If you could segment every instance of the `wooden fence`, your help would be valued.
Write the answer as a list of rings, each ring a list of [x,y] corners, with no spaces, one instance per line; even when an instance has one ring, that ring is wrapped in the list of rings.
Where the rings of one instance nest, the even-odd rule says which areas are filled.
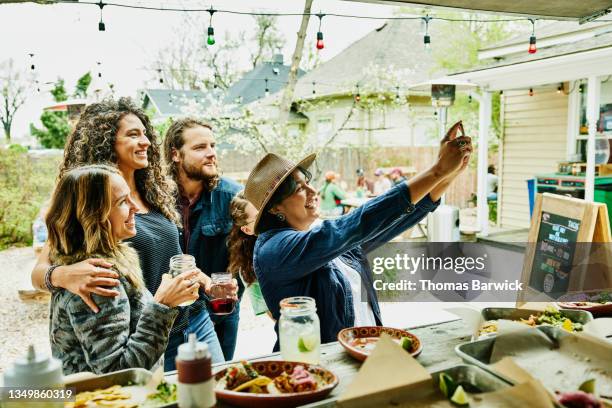
[[[332,170],[341,174],[342,179],[348,184],[350,191],[356,182],[356,169],[363,168],[368,179],[373,179],[374,170],[378,167],[409,166],[414,167],[417,172],[425,170],[435,162],[438,152],[438,147],[379,147],[366,150],[354,148],[335,149],[323,152],[318,157],[312,170],[315,178],[315,185],[322,185],[322,175],[325,171]],[[236,151],[225,150],[219,154],[220,166],[225,174],[244,182],[249,172],[263,155],[259,154],[243,154]],[[466,208],[472,195],[476,193],[477,180],[475,167],[469,166],[449,188],[446,195],[446,204]]]

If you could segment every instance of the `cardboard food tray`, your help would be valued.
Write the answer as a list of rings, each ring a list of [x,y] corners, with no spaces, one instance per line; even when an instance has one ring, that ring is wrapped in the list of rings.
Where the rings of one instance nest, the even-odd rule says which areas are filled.
[[[494,308],[483,308],[481,313],[483,318],[485,321],[494,320],[500,320],[500,319],[517,321],[521,319],[528,319],[530,315],[535,314],[535,315],[542,314],[542,311],[528,309],[512,308]],[[573,310],[561,309],[560,312],[565,317],[576,323],[580,323],[584,325],[593,320],[593,316],[590,312],[581,310]]]
[[[591,343],[592,347],[587,343],[594,341],[586,338],[570,334],[559,328],[548,326],[540,326],[535,329],[526,329],[524,333],[531,331],[539,335],[543,333],[542,339],[546,339],[539,346],[527,348],[521,349],[520,346],[512,350],[508,354],[513,360],[533,377],[539,380],[552,392],[557,390],[570,391],[578,387],[568,389],[568,379],[575,382],[580,382],[585,379],[579,377],[585,373],[598,373],[609,378],[612,374],[612,369],[602,369],[601,367],[612,367],[608,360],[612,361],[612,353],[607,353],[604,343]],[[498,371],[492,361],[492,354],[500,351],[500,347],[496,347],[496,342],[501,336],[482,339],[474,342],[457,345],[455,351],[465,362],[476,365],[492,373],[513,384],[512,379]],[[576,374],[563,373],[556,370],[554,362],[566,361],[567,366],[561,367]],[[606,389],[611,385],[599,380],[598,385]],[[562,352],[562,340],[572,340],[564,343],[568,347]],[[546,364],[536,364],[540,360],[546,361]],[[550,370],[556,371],[552,376]],[[601,390],[607,395],[607,390]]]
[[[150,381],[153,375],[150,371],[142,368],[136,368],[123,370],[86,379],[67,382],[66,387],[72,387],[76,388],[76,393],[87,391],[93,391],[99,389],[104,389],[116,385],[120,385],[126,387],[126,391],[130,392],[134,396],[133,400],[145,399],[150,391],[145,388],[145,384]],[[178,403],[170,403],[168,404],[158,405],[157,408],[173,408],[178,407]],[[126,384],[134,384],[129,386]]]
[[[434,392],[438,390],[439,375],[442,373],[447,373],[459,384],[463,386],[466,391],[473,393],[493,392],[510,386],[510,383],[492,373],[474,365],[461,364],[447,369],[438,371],[431,374],[435,387],[433,390]],[[328,399],[314,403],[302,406],[302,408],[335,408],[336,404],[337,398],[328,398]]]

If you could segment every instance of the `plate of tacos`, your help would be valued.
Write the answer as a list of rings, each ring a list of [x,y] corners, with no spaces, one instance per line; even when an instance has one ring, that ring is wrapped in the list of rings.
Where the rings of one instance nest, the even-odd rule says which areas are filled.
[[[305,363],[284,361],[262,361],[252,362],[242,361],[236,364],[232,364],[215,375],[216,384],[215,391],[217,399],[236,406],[252,408],[265,407],[277,408],[292,407],[318,401],[326,397],[338,384],[338,377],[330,371],[322,367]]]

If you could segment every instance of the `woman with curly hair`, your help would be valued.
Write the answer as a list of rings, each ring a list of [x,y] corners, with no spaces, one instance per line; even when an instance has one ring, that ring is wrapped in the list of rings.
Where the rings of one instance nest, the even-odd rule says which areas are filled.
[[[170,258],[181,253],[177,226],[180,222],[175,207],[175,184],[168,178],[162,165],[161,153],[157,135],[147,115],[128,98],[121,98],[117,100],[106,100],[86,107],[66,144],[63,162],[60,167],[60,178],[73,167],[85,165],[111,163],[119,169],[131,190],[130,196],[139,209],[136,215],[137,234],[128,240],[138,254],[146,287],[151,293],[155,293],[161,282],[163,274],[167,272]],[[92,293],[104,296],[118,296],[118,292],[111,287],[118,286],[118,275],[110,269],[112,265],[103,259],[89,258],[71,265],[56,266],[49,261],[49,248],[45,247],[32,273],[32,281],[35,287],[52,291],[58,288],[63,288],[77,295],[96,313],[99,309],[91,297]],[[177,346],[185,341],[190,331],[195,332],[199,340],[207,342],[215,363],[225,360],[203,297],[188,307],[182,308],[173,326],[165,356],[165,370],[174,370]],[[208,290],[210,286],[210,278],[200,272],[197,277]]]
[[[271,317],[260,289],[253,267],[253,250],[257,239],[253,227],[258,211],[249,201],[244,198],[244,193],[240,192],[233,199],[230,204],[230,212],[233,222],[232,228],[228,236],[227,243],[229,255],[229,261],[228,270],[234,274],[238,274],[245,286],[250,298],[254,313],[258,315],[266,313]]]

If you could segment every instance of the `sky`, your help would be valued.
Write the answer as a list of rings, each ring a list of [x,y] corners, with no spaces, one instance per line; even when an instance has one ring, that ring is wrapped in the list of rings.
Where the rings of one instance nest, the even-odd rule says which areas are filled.
[[[183,12],[162,12],[105,6],[103,13],[106,31],[98,32],[99,6],[71,4],[41,5],[18,4],[0,5],[0,62],[12,58],[18,66],[31,76],[30,65],[34,64],[41,91],[37,93],[35,83],[29,91],[27,103],[18,111],[13,126],[13,137],[19,138],[26,134],[31,122],[37,123],[42,108],[53,103],[48,91],[58,77],[64,78],[70,92],[78,77],[90,70],[95,77],[97,72],[102,72],[102,80],[114,83],[117,95],[136,96],[137,90],[146,86],[146,81],[156,76],[154,69],[157,52],[173,43],[176,31],[184,19]],[[257,11],[302,13],[304,2],[300,0],[219,0],[213,3],[189,0],[143,1],[115,0],[116,3],[153,6],[207,8],[252,12]],[[382,21],[328,17],[322,19],[326,45],[320,56],[322,61],[330,59],[352,43],[383,24]],[[388,17],[396,10],[392,6],[332,0],[314,0],[312,11],[319,12]],[[213,20],[218,39],[223,32],[242,29],[251,34],[254,30],[253,17],[216,13]],[[287,39],[283,53],[286,62],[291,57],[301,17],[278,18],[278,27]],[[318,23],[318,18],[311,18],[306,46],[313,46]]]

